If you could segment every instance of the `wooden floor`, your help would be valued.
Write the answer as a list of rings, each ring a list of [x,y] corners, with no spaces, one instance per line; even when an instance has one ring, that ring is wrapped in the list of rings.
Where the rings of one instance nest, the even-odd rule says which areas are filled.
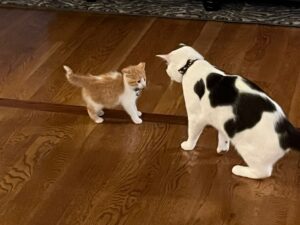
[[[7,9],[1,8],[0,13],[0,204],[0,225],[114,225],[118,224],[135,225],[292,225],[300,224],[300,152],[291,152],[277,164],[272,177],[261,182],[237,177],[231,174],[232,166],[243,161],[233,149],[224,155],[216,154],[216,132],[212,129],[206,129],[194,152],[185,152],[180,149],[180,143],[186,138],[185,113],[181,88],[179,84],[171,84],[165,72],[165,65],[154,55],[169,52],[181,42],[192,45],[202,53],[211,63],[232,74],[241,74],[257,83],[281,104],[290,119],[296,126],[300,127],[300,28],[254,25],[124,16],[98,15],[76,13]],[[79,91],[66,82],[62,65],[67,64],[77,71],[99,73],[136,63],[145,60],[148,79],[148,86],[139,101],[139,108],[145,113],[148,121],[140,125],[134,125],[128,120],[110,120],[100,125],[94,124],[79,106],[83,105]],[[178,116],[164,118],[162,114]]]

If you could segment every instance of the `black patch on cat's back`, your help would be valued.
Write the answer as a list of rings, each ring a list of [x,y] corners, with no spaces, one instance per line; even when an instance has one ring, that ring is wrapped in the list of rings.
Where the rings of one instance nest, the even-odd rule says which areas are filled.
[[[200,100],[201,100],[201,99],[203,96],[205,92],[205,85],[203,79],[202,79],[198,81],[197,81],[195,85],[194,86],[194,91],[198,96]]]
[[[244,130],[249,129],[255,126],[261,119],[263,112],[272,112],[276,111],[275,105],[268,99],[259,95],[249,94],[242,93],[238,98],[236,102],[233,107],[233,111],[235,115],[235,118],[228,120],[224,125],[225,131],[227,132],[228,136],[232,138],[235,134]]]
[[[264,112],[271,112],[276,111],[275,105],[267,98],[263,97],[259,95],[247,93],[239,93],[239,91],[235,85],[237,78],[236,76],[224,76],[220,74],[215,73],[211,73],[207,76],[206,85],[209,92],[209,99],[212,107],[225,106],[232,106],[234,117],[225,122],[224,127],[229,137],[233,137],[237,133],[253,127],[260,121]],[[255,90],[263,92],[259,87],[250,81],[245,80],[245,83],[251,88]]]
[[[236,77],[232,76],[224,76],[220,74],[216,73],[211,73],[207,76],[206,80],[207,88],[210,92],[209,96],[210,102],[212,107],[231,105],[235,102],[238,96],[238,91],[236,87],[235,86]]]

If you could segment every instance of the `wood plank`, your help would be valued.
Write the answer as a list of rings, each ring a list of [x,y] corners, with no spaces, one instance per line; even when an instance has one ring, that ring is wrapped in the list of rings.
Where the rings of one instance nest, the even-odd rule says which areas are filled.
[[[188,21],[168,19],[160,19],[155,21],[155,22],[151,28],[134,48],[131,54],[127,58],[121,66],[121,67],[141,61],[146,61],[147,87],[144,91],[140,99],[138,104],[142,111],[146,112],[165,113],[169,113],[171,112],[155,106],[160,102],[162,95],[168,95],[169,89],[170,87],[172,89],[172,93],[177,93],[182,97],[182,93],[177,85],[171,87],[169,83],[169,79],[165,72],[165,63],[159,59],[154,55],[160,54],[164,54],[169,52],[177,47],[179,43],[192,44],[196,39],[204,26],[204,22],[198,21]],[[170,105],[178,105],[177,94],[174,99],[168,99]],[[164,100],[161,105],[164,105]],[[153,41],[155,40],[161,40],[159,41]]]
[[[273,63],[278,65],[278,70],[274,73],[269,73],[271,74],[270,78],[266,77],[265,80],[271,83],[270,88],[270,94],[281,106],[288,116],[292,112],[298,112],[299,110],[299,100],[298,103],[298,110],[294,105],[293,111],[291,111],[291,104],[295,104],[295,99],[292,98],[296,98],[300,95],[297,89],[297,85],[299,87],[300,82],[298,65],[300,64],[300,54],[297,49],[300,44],[300,34],[297,29],[292,29],[287,35],[286,51],[281,55],[280,59],[276,63],[275,59]],[[299,126],[299,120],[291,120]],[[284,60],[286,57],[288,60]]]
[[[78,34],[82,24],[90,17],[76,17],[73,15],[70,19],[70,15],[59,13],[49,13],[35,12],[26,17],[30,18],[24,19],[19,24],[20,28],[16,27],[14,31],[8,32],[9,35],[2,37],[6,44],[3,44],[0,57],[3,58],[3,63],[6,65],[1,68],[1,73],[0,94],[4,97],[11,97],[28,100],[31,96],[31,94],[35,88],[40,87],[43,83],[39,80],[35,79],[35,83],[29,83],[28,80],[31,80],[38,75],[44,78],[49,74],[44,69],[46,65],[48,70],[51,70],[54,65],[55,60],[65,60],[62,56],[69,54],[68,49],[68,45],[63,45],[64,41],[69,41],[74,44],[73,37],[77,34],[77,45],[81,43],[80,38],[82,33]],[[49,62],[53,57],[54,60]],[[14,89],[10,88],[14,85]],[[26,31],[31,30],[31,32]]]
[[[214,222],[232,224],[256,224],[266,220],[270,225],[283,223],[287,215],[293,214],[299,205],[297,198],[299,180],[297,176],[300,170],[295,170],[299,162],[299,154],[293,152],[281,161],[275,170],[274,177],[261,181],[254,181],[237,177],[231,174],[231,167],[242,159],[233,151],[220,156],[216,152],[216,137],[214,132],[206,132],[204,138],[214,140],[208,146],[200,144],[194,152],[182,152],[178,146],[185,136],[185,127],[170,125],[145,124],[141,127],[130,124],[108,124],[101,126],[90,124],[85,118],[77,118],[72,115],[38,113],[39,115],[21,130],[34,137],[24,153],[25,161],[31,166],[27,168],[20,159],[7,171],[1,184],[7,192],[2,192],[0,218],[8,224],[19,224],[22,217],[22,224],[41,224],[46,220],[52,224],[107,224],[111,223],[138,224],[142,221],[146,224],[210,224]],[[262,209],[274,207],[267,215]],[[290,217],[290,221],[295,221],[295,216]],[[36,129],[36,124],[40,125],[41,129]],[[118,143],[114,140],[118,137]]]
[[[300,210],[300,157],[299,152],[292,151],[276,164],[272,178],[256,181],[234,176],[231,172],[231,167],[244,162],[233,148],[225,154],[216,154],[217,136],[215,129],[206,128],[194,151],[187,152],[180,150],[180,143],[187,138],[186,120],[181,88],[180,84],[171,84],[165,72],[165,65],[154,55],[171,51],[181,42],[192,45],[216,66],[231,73],[240,73],[257,82],[264,88],[281,104],[293,123],[299,126],[299,51],[300,29],[253,25],[126,16],[118,16],[83,13],[0,9],[0,43],[7,43],[0,46],[0,107],[0,135],[0,225],[41,225],[94,224],[162,225],[181,224],[222,224],[255,225],[259,224],[278,225],[284,224],[293,225],[298,223]],[[97,73],[119,67],[145,60],[149,86],[139,101],[139,107],[144,111],[143,120],[152,122],[139,125],[132,124],[124,112],[107,110],[108,123],[95,125],[87,116],[78,90],[67,83],[61,65],[67,64],[77,71]],[[14,16],[19,17],[10,24]]]
[[[136,21],[133,17],[127,17],[113,16],[113,17],[105,19],[100,23],[93,26],[93,31],[72,54],[68,59],[62,63],[68,65],[75,70],[81,72],[89,72],[93,74],[98,74],[102,72],[106,72],[105,67],[114,68],[114,64],[122,62],[124,55],[128,54],[128,48],[124,47],[130,43],[134,45],[136,40],[138,40],[151,25],[153,21],[151,18],[147,18]],[[46,80],[43,86],[40,86],[39,90],[31,97],[32,100],[57,102],[64,103],[77,103],[82,101],[81,98],[80,90],[67,82],[62,67],[61,63],[57,68]],[[110,60],[112,56],[114,56],[114,60]],[[86,25],[87,29],[91,26]]]

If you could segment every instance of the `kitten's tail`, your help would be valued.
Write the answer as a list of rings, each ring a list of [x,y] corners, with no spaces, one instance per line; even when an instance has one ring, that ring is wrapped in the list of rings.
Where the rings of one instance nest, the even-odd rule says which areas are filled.
[[[83,76],[75,74],[73,72],[71,68],[65,65],[63,67],[66,72],[66,77],[70,83],[78,87],[85,87],[90,84],[92,79],[91,78],[90,76]]]

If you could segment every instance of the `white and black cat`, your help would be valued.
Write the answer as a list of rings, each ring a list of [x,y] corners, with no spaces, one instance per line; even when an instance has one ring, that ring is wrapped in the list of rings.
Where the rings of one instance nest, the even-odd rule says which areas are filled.
[[[252,82],[238,75],[228,75],[213,66],[203,58],[204,57],[191,47],[187,46],[183,46],[165,55],[156,55],[168,62],[166,71],[172,80],[178,82],[182,82],[184,98],[188,117],[188,139],[180,145],[185,150],[193,150],[203,129],[206,125],[210,125],[214,127],[218,130],[218,143],[217,152],[228,151],[230,140],[247,164],[247,166],[236,165],[232,168],[232,172],[237,175],[250,178],[257,179],[265,178],[271,176],[274,163],[275,163],[291,148],[300,149],[300,134],[287,119],[280,106],[273,100],[262,90]]]

